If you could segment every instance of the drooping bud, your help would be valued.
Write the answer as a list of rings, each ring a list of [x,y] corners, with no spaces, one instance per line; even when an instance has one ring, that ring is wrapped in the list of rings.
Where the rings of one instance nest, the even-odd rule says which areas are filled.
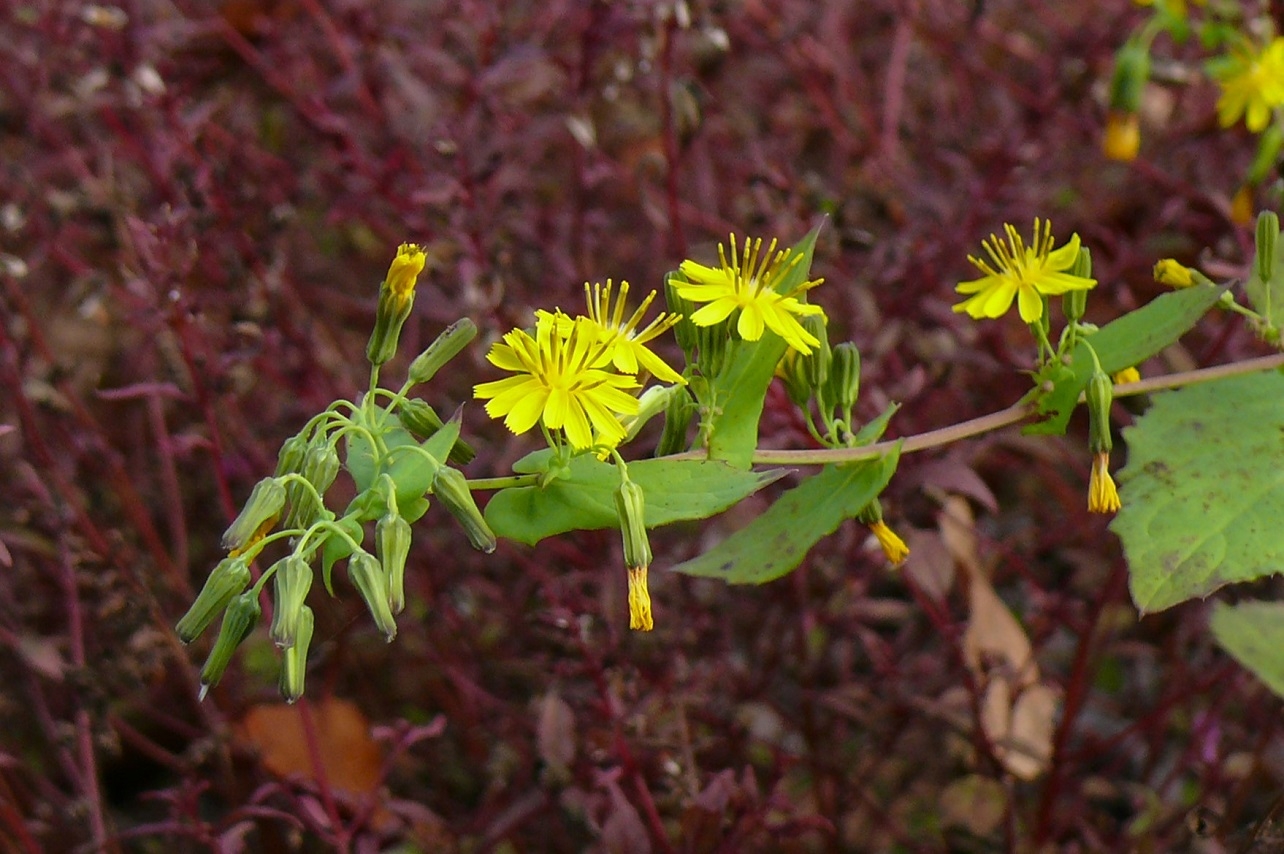
[[[617,489],[614,497],[623,539],[624,559],[629,568],[645,567],[650,565],[652,556],[645,524],[645,499],[642,487],[632,481],[623,481]]]
[[[419,246],[412,244],[401,244],[380,290],[374,329],[367,345],[367,357],[372,366],[381,366],[392,358],[396,353],[400,331],[413,306],[415,285],[425,263],[426,255]]]
[[[833,348],[829,379],[828,383],[829,397],[833,404],[845,410],[849,410],[854,406],[859,394],[860,378],[860,354],[855,344],[851,342],[843,342]]]
[[[1093,453],[1108,452],[1113,448],[1110,427],[1110,410],[1113,398],[1113,385],[1109,377],[1098,368],[1090,377],[1084,394],[1089,415],[1090,429],[1090,449]]]
[[[622,418],[622,423],[626,430],[625,444],[634,439],[651,419],[660,413],[666,411],[670,397],[674,394],[682,392],[683,386],[679,385],[669,386],[655,385],[648,388],[638,399],[638,410],[635,414]]]
[[[348,571],[350,579],[365,603],[377,627],[384,635],[389,643],[395,638],[397,631],[395,619],[390,609],[387,576],[376,557],[364,551],[358,551],[351,555],[348,562]]]
[[[212,570],[196,599],[175,627],[176,634],[184,644],[189,643],[201,634],[238,594],[245,590],[251,579],[251,573],[247,561],[242,558],[225,558]]]
[[[434,477],[432,490],[442,503],[460,523],[473,547],[489,554],[495,550],[498,541],[485,521],[472,496],[465,477],[457,470],[442,465],[437,471]]]
[[[696,405],[687,389],[679,387],[674,389],[668,399],[663,430],[654,455],[660,457],[683,452],[688,448],[687,434],[691,419],[696,411]]]
[[[1115,483],[1109,472],[1109,449],[1094,453],[1090,478],[1088,508],[1091,513],[1115,513],[1122,507]]]
[[[315,489],[322,497],[333,483],[340,468],[339,456],[326,435],[322,434],[314,438],[303,458],[301,474]],[[314,495],[301,484],[295,482],[286,487],[290,508],[285,524],[286,528],[307,527],[315,521],[322,509]]]
[[[443,421],[433,408],[422,400],[410,399],[401,404],[398,410],[398,417],[402,426],[418,439],[425,440],[436,434],[443,426]],[[464,465],[472,461],[476,455],[475,450],[462,439],[457,439],[448,454],[449,462],[459,465]]]
[[[218,683],[237,649],[254,628],[261,614],[261,609],[254,591],[249,590],[234,598],[227,606],[218,636],[200,673],[201,689],[200,696],[202,700],[210,687]]]
[[[893,566],[898,566],[906,560],[910,553],[908,546],[884,521],[880,499],[875,498],[857,513],[857,519],[868,527],[879,544],[887,559]]]
[[[269,634],[277,647],[288,648],[297,642],[299,616],[305,607],[305,601],[313,581],[314,573],[307,559],[298,554],[293,554],[277,562],[273,576],[274,590],[274,612]]]
[[[303,695],[306,670],[308,648],[314,632],[314,615],[310,607],[304,605],[299,612],[294,644],[284,651],[279,681],[280,692],[287,703],[292,704]]]
[[[387,576],[389,608],[394,615],[401,613],[405,605],[404,582],[405,570],[412,538],[411,526],[404,518],[394,513],[388,513],[377,521],[375,535],[376,554]]]
[[[682,318],[673,328],[675,338],[683,351],[686,360],[689,364],[698,345],[697,336],[697,328],[689,319],[695,308],[695,303],[679,295],[674,277],[679,274],[671,273],[665,277],[665,295],[668,311]]]
[[[279,477],[288,474],[301,472],[303,459],[308,448],[308,441],[301,435],[296,434],[288,439],[283,443],[279,453],[275,476]]]
[[[1122,46],[1117,55],[1109,93],[1109,106],[1112,113],[1137,114],[1141,107],[1144,90],[1150,74],[1150,58],[1147,46],[1139,40],[1130,40]]]
[[[286,501],[286,488],[274,477],[269,477],[258,482],[253,489],[241,512],[224,533],[221,542],[225,549],[241,552],[264,535],[262,529],[266,525],[268,530],[274,525]]]
[[[408,371],[408,381],[413,385],[424,383],[431,379],[441,368],[462,351],[477,336],[477,328],[471,319],[463,318],[450,325],[433,341],[431,345],[412,361]]]
[[[1279,219],[1276,213],[1272,211],[1262,211],[1258,216],[1256,227],[1255,254],[1255,270],[1258,277],[1264,282],[1269,282],[1272,278],[1276,253],[1276,247],[1280,234],[1280,226]]]

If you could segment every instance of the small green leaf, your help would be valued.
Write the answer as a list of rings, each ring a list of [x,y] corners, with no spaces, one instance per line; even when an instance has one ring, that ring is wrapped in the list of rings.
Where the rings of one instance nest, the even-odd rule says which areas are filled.
[[[882,413],[861,427],[855,436],[855,446],[867,445],[879,440],[887,429],[890,419],[900,407],[899,403],[889,403]]]
[[[710,392],[714,398],[708,444],[709,459],[724,461],[735,468],[749,470],[757,443],[758,429],[767,389],[788,346],[782,338],[766,329],[762,338],[755,342],[738,342],[726,366],[710,383]],[[819,224],[791,249],[791,253],[800,253],[804,259],[792,267],[777,285],[777,290],[785,294],[805,282],[809,274],[816,240],[821,226]]]
[[[1233,606],[1220,602],[1215,604],[1210,620],[1210,628],[1218,643],[1243,666],[1257,676],[1277,695],[1284,697],[1284,602],[1245,602]]]
[[[587,454],[572,459],[567,477],[555,480],[543,488],[535,486],[504,489],[492,496],[483,515],[496,535],[532,545],[543,538],[568,531],[613,528],[619,525],[614,495],[621,481],[617,468]],[[786,471],[742,472],[720,462],[649,459],[628,463],[629,477],[643,488],[645,496],[645,524],[649,529],[678,521],[705,518],[722,511],[782,476]],[[534,454],[523,459],[523,469],[534,463]]]
[[[1129,462],[1119,475],[1122,508],[1110,526],[1121,539],[1128,563],[1133,601],[1142,613],[1161,610],[1196,597],[1205,597],[1226,584],[1252,580],[1284,570],[1284,545],[1277,533],[1284,514],[1284,468],[1278,465],[1284,425],[1284,377],[1275,371],[1229,378],[1156,395],[1149,411],[1123,433],[1129,449]]]
[[[843,520],[853,517],[883,490],[896,470],[899,454],[899,443],[895,450],[880,458],[838,466],[830,465],[785,493],[766,511],[747,526],[737,531],[705,554],[674,567],[673,571],[695,576],[718,578],[732,584],[761,584],[778,578],[793,570],[819,540],[836,530]]]
[[[1208,285],[1198,285],[1161,295],[1146,305],[1123,316],[1091,335],[1088,340],[1098,356],[1103,370],[1109,374],[1138,365],[1174,342],[1194,325],[1217,301],[1224,289]],[[1037,387],[1026,399],[1036,401],[1039,420],[1026,426],[1023,432],[1030,434],[1063,435],[1072,412],[1094,369],[1094,364],[1085,344],[1081,343],[1075,349],[1071,368],[1053,377],[1036,377],[1041,382],[1051,380],[1055,387],[1048,393]]]

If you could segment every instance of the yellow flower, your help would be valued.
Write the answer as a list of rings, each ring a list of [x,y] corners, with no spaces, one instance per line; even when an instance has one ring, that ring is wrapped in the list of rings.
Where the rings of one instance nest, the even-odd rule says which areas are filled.
[[[1107,122],[1102,141],[1103,154],[1110,159],[1123,162],[1130,162],[1136,158],[1140,144],[1140,133],[1137,113],[1112,111],[1107,118]]]
[[[1156,263],[1153,270],[1153,276],[1156,282],[1168,285],[1178,289],[1192,286],[1194,282],[1193,271],[1189,268],[1172,258],[1165,258]]]
[[[546,315],[538,319],[534,339],[526,331],[514,329],[492,347],[486,358],[495,366],[519,375],[477,385],[474,389],[476,399],[489,399],[485,409],[491,418],[505,417],[505,424],[513,433],[521,434],[541,421],[550,430],[562,429],[573,448],[588,449],[599,443],[614,446],[627,435],[616,414],[635,414],[638,410],[638,400],[624,390],[638,387],[637,379],[604,370],[610,362],[609,344],[602,340],[598,326],[589,318],[576,318],[565,335],[558,330],[564,315]]]
[[[385,284],[399,303],[404,303],[413,293],[417,282],[417,278],[425,266],[426,254],[419,245],[406,243],[400,245],[385,279]]]
[[[1090,512],[1099,513],[1113,513],[1121,509],[1121,504],[1114,481],[1109,472],[1109,451],[1100,451],[1094,454],[1090,478],[1088,508]]]
[[[1230,218],[1232,222],[1238,225],[1246,225],[1253,221],[1254,215],[1253,211],[1254,207],[1253,189],[1248,185],[1242,185],[1231,199]]]
[[[637,374],[642,368],[662,382],[686,384],[686,380],[644,345],[674,326],[682,319],[680,315],[662,312],[646,326],[639,330],[638,326],[656,295],[654,290],[644,299],[636,311],[625,322],[624,313],[629,287],[627,280],[621,282],[613,313],[611,312],[612,282],[609,278],[606,285],[585,283],[586,300],[590,319],[602,329],[604,339],[608,340],[613,366],[622,373]]]
[[[1269,124],[1272,110],[1284,104],[1284,38],[1276,38],[1259,53],[1250,45],[1236,47],[1229,56],[1221,57],[1209,63],[1209,74],[1221,85],[1222,93],[1217,105],[1219,121],[1223,127],[1232,126],[1242,115],[1250,132],[1259,133]]]
[[[968,260],[985,274],[982,278],[959,283],[955,290],[961,294],[974,294],[968,299],[952,307],[955,312],[966,312],[975,319],[1001,317],[1010,307],[1013,300],[1017,299],[1021,318],[1028,323],[1038,321],[1043,315],[1043,295],[1061,294],[1073,290],[1085,290],[1095,286],[1096,280],[1066,273],[1077,261],[1081,245],[1076,233],[1065,246],[1054,250],[1050,224],[1035,218],[1032,242],[1027,247],[1013,225],[1005,224],[1006,244],[993,235],[982,243],[993,264],[969,255]]]
[[[653,631],[652,607],[647,584],[647,566],[628,568],[628,600],[630,615],[630,630]]]
[[[1141,378],[1139,371],[1136,367],[1129,367],[1115,373],[1112,377],[1112,381],[1115,385],[1139,382]]]
[[[906,544],[881,518],[869,524],[870,530],[877,540],[889,562],[897,566],[903,563],[909,555],[910,551]]]
[[[762,239],[745,240],[742,257],[738,252],[734,233],[730,237],[731,259],[729,263],[722,243],[718,247],[720,267],[711,268],[690,260],[683,261],[679,269],[687,281],[675,283],[679,296],[697,303],[708,303],[691,315],[690,320],[698,326],[712,326],[723,321],[736,310],[741,311],[736,328],[742,340],[753,341],[761,339],[764,329],[770,329],[796,350],[806,355],[820,342],[800,324],[798,316],[823,315],[823,308],[798,301],[796,296],[821,283],[822,279],[806,281],[786,293],[777,292],[777,287],[783,279],[804,257],[787,249],[776,252],[777,243],[773,238],[765,254],[761,253]]]

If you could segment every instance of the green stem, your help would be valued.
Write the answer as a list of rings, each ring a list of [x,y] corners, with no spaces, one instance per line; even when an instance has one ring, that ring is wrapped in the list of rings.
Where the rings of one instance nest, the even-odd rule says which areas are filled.
[[[525,474],[502,477],[468,479],[469,490],[497,490],[507,488],[531,486],[538,484],[539,475],[534,474]]]

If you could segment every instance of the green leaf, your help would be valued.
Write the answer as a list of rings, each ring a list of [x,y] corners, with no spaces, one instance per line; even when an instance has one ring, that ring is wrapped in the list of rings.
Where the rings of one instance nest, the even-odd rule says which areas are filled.
[[[1102,368],[1108,375],[1138,365],[1174,342],[1194,325],[1218,300],[1224,289],[1209,285],[1198,285],[1161,295],[1146,305],[1129,313],[1107,325],[1088,338],[1100,361]],[[1069,370],[1055,365],[1056,374],[1036,377],[1039,382],[1052,381],[1055,387],[1048,393],[1037,387],[1026,399],[1035,401],[1038,420],[1023,429],[1026,434],[1063,435],[1072,412],[1095,367],[1086,344],[1080,343],[1075,349]]]
[[[784,340],[769,330],[765,330],[762,338],[755,342],[740,342],[736,345],[727,365],[710,383],[710,392],[714,397],[708,444],[709,459],[724,461],[735,468],[749,470],[757,444],[758,430],[767,389],[774,376],[776,368],[788,347]],[[819,225],[791,248],[791,252],[801,254],[804,258],[788,272],[777,285],[778,292],[786,293],[804,283],[809,275],[816,240],[821,226]]]
[[[1195,597],[1205,597],[1228,583],[1248,581],[1284,570],[1284,545],[1277,533],[1284,514],[1284,467],[1278,465],[1284,425],[1284,376],[1274,371],[1221,380],[1156,395],[1149,411],[1123,433],[1129,448],[1129,462],[1119,475],[1122,508],[1110,526],[1122,541],[1129,567],[1131,595],[1140,612],[1159,611]]]
[[[871,444],[879,440],[886,430],[891,418],[900,407],[899,403],[892,402],[888,404],[884,411],[874,419],[862,426],[854,436],[855,446],[861,446]]]
[[[421,444],[391,416],[381,409],[365,426],[373,433],[380,434],[388,451],[387,457],[377,461],[371,441],[362,432],[352,431],[346,434],[347,451],[345,463],[360,493],[369,489],[382,471],[386,471],[395,482],[398,505],[411,504],[428,492],[441,460],[445,460],[459,435],[460,421],[454,417],[431,437]]]
[[[510,488],[499,491],[490,500],[483,515],[495,534],[531,545],[548,536],[570,531],[612,528],[619,526],[614,495],[620,483],[619,470],[589,454],[577,457],[570,461],[568,476],[555,480],[543,488],[535,486]],[[738,471],[721,462],[650,459],[628,463],[629,477],[643,488],[645,499],[645,525],[650,528],[685,520],[706,518],[724,510],[785,474],[784,470],[761,472]]]
[[[793,570],[819,540],[836,530],[843,520],[854,516],[883,490],[896,470],[900,446],[898,442],[896,449],[881,458],[838,466],[830,465],[785,493],[766,511],[747,526],[737,531],[705,554],[674,567],[673,571],[695,576],[718,578],[732,584],[761,584],[778,578]]]
[[[1210,620],[1210,628],[1218,643],[1238,662],[1257,676],[1277,695],[1284,697],[1284,602],[1246,602],[1233,606],[1220,602],[1215,604]]]

